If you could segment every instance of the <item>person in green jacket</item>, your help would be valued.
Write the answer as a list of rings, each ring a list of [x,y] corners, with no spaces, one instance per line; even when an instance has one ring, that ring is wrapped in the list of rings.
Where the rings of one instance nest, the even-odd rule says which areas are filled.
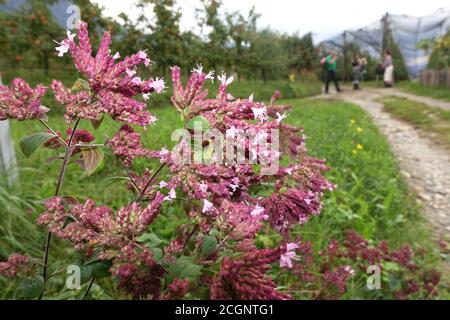
[[[337,60],[337,56],[335,52],[331,51],[327,56],[325,59],[325,94],[329,94],[329,83],[333,81],[337,92],[340,92],[339,84],[336,77]]]

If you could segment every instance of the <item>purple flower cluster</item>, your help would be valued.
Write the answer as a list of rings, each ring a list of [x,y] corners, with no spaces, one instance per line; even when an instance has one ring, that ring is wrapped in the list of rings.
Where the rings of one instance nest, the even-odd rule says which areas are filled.
[[[84,249],[90,251],[94,248],[101,250],[99,256],[104,259],[108,259],[113,258],[118,251],[125,246],[135,244],[135,238],[145,232],[149,225],[153,223],[159,212],[159,208],[164,200],[164,195],[156,193],[148,205],[144,208],[140,203],[135,202],[114,212],[109,207],[103,206],[97,207],[93,200],[89,200],[84,204],[77,204],[66,210],[67,201],[63,198],[59,197],[52,198],[46,202],[46,210],[38,217],[37,222],[40,225],[44,225],[53,233],[59,237],[73,242],[76,249]]]
[[[118,277],[119,281],[118,286],[126,293],[130,295],[134,299],[157,299],[160,297],[161,287],[161,279],[164,274],[164,269],[154,261],[152,252],[147,248],[134,245],[127,245],[120,249],[118,254],[113,261],[113,266],[110,268],[113,275]]]
[[[5,85],[0,86],[0,120],[13,119],[19,120],[44,119],[46,114],[49,110],[49,109],[41,105],[41,100],[47,90],[46,86],[39,85],[33,90],[22,78],[17,78],[12,81],[11,87],[3,86]]]
[[[148,156],[149,152],[141,145],[141,138],[139,134],[134,131],[131,127],[127,125],[123,125],[112,139],[107,142],[107,146],[113,151],[113,154],[122,160],[125,166],[131,166],[132,162],[135,158]]]
[[[346,267],[339,266],[336,270],[332,271],[331,267],[337,263],[349,263],[365,274],[368,266],[378,266],[383,273],[390,274],[390,277],[397,278],[400,285],[393,293],[393,297],[399,299],[403,299],[423,297],[429,297],[437,294],[441,277],[440,273],[433,269],[427,269],[423,264],[423,255],[424,249],[420,249],[415,252],[410,246],[405,245],[396,250],[390,249],[387,241],[382,241],[375,245],[370,245],[369,242],[353,230],[349,230],[342,244],[335,240],[331,241],[326,250],[321,254],[325,259],[322,263],[322,269],[324,273],[323,280],[324,288],[321,293],[320,298],[330,297],[335,299],[345,293],[345,284],[349,277],[345,273]],[[387,262],[396,266],[394,270],[382,270]],[[352,270],[349,266],[347,271]]]
[[[16,253],[10,256],[6,262],[0,262],[0,275],[3,275],[7,277],[15,277],[26,272],[29,269],[30,265],[30,260],[29,256]]]
[[[265,274],[270,268],[269,264],[279,260],[283,250],[281,249],[274,249],[254,250],[247,252],[240,257],[234,259],[230,257],[224,257],[221,268],[214,278],[210,290],[210,298],[216,300],[284,300],[291,297],[275,290],[276,284],[270,277]]]
[[[75,35],[70,35],[62,42],[68,49],[79,72],[86,77],[89,87],[76,93],[71,92],[74,90],[65,88],[61,82],[54,80],[52,86],[57,101],[66,106],[66,120],[71,121],[76,118],[94,120],[100,120],[103,113],[110,115],[116,121],[139,125],[144,127],[154,123],[158,119],[145,110],[146,104],[135,99],[136,95],[141,94],[146,101],[153,92],[161,93],[165,89],[164,81],[158,78],[154,79],[143,80],[135,74],[138,65],[143,64],[148,67],[151,62],[144,51],[139,52],[116,63],[117,55],[112,56],[110,52],[111,36],[109,32],[105,32],[96,55],[92,57],[92,48],[89,37],[86,23],[80,22],[78,26],[78,46],[75,42]]]

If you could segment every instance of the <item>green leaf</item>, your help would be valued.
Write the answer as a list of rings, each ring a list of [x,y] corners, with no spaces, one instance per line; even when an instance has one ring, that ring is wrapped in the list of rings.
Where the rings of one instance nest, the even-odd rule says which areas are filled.
[[[98,148],[86,147],[82,147],[81,150],[83,161],[83,166],[87,176],[91,175],[101,163],[103,159],[104,155],[104,153]]]
[[[185,267],[180,274],[179,278],[183,279],[186,278],[195,281],[198,277],[202,268],[200,265],[192,264],[190,264]]]
[[[203,238],[203,242],[201,250],[201,254],[203,257],[207,257],[209,256],[216,250],[218,242],[217,241],[216,237],[207,235]]]
[[[174,278],[188,278],[195,281],[200,273],[202,267],[193,263],[192,258],[184,256],[179,258],[178,258],[176,262],[168,266],[168,282],[172,282]]]
[[[86,80],[82,79],[77,79],[73,85],[71,89],[73,91],[81,91],[83,90],[90,91],[90,87],[88,82]]]
[[[156,247],[162,243],[163,242],[156,234],[152,233],[146,233],[136,239],[137,240],[146,244],[146,246],[151,248]]]
[[[219,231],[217,229],[213,228],[212,228],[209,233],[211,236],[218,237],[219,235]]]
[[[116,176],[114,177],[110,177],[104,180],[98,184],[98,189],[101,190],[102,190],[114,184],[124,181],[129,181],[131,180],[127,177]]]
[[[400,266],[396,262],[384,261],[382,264],[382,269],[386,271],[398,271],[400,270]]]
[[[44,280],[42,276],[38,276],[34,277],[29,277],[22,280],[18,285],[15,292],[15,298],[21,298],[26,300],[30,300],[36,298],[40,296],[44,289]]]
[[[90,121],[94,129],[97,130],[100,126],[102,123],[104,119],[104,116],[103,116],[98,120],[92,120]]]
[[[157,247],[153,247],[149,249],[152,251],[153,255],[153,257],[157,263],[161,263],[163,260],[164,255],[162,249],[161,249]]]
[[[199,129],[203,132],[210,130],[210,125],[208,121],[205,117],[201,116],[197,116],[192,119],[186,124],[186,128],[194,130],[195,127],[195,129]]]
[[[111,261],[98,261],[88,264],[88,265],[91,269],[91,276],[95,278],[95,279],[99,279],[110,276],[109,268],[110,270],[112,263]]]
[[[80,269],[80,284],[83,284],[87,282],[92,278],[93,274],[93,270],[90,264],[87,264],[87,266],[84,262],[79,260],[74,264],[77,265]]]
[[[26,137],[21,140],[20,143],[20,147],[22,151],[26,157],[30,157],[40,146],[49,140],[56,137],[54,134],[44,132],[40,132]]]

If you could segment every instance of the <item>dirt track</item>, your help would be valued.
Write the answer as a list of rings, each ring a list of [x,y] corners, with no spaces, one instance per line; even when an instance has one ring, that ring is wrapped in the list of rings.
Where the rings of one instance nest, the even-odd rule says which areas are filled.
[[[379,96],[392,95],[402,96],[416,101],[450,110],[450,103],[439,101],[434,99],[407,94],[394,89],[366,89],[355,92],[348,88],[339,94],[323,95],[323,97],[346,100],[362,107],[372,118],[381,131],[386,137],[397,159],[402,173],[405,177],[411,189],[417,193],[418,201],[422,204],[426,217],[433,227],[433,237],[437,240],[442,240],[450,243],[450,151],[434,142],[428,135],[409,124],[396,119],[389,114],[383,111],[383,105],[375,101]]]

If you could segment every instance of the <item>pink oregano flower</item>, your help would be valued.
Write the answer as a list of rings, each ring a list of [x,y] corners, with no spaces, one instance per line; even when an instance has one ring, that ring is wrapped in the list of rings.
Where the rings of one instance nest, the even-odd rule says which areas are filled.
[[[25,120],[40,119],[44,118],[49,109],[41,105],[41,100],[47,91],[47,87],[38,84],[34,90],[21,78],[17,78],[12,81],[12,83],[10,87],[3,85],[0,86],[0,120],[12,119],[16,119],[20,121]]]
[[[282,254],[281,254],[279,263],[281,268],[292,268],[293,266],[292,260],[296,257],[296,255],[295,250],[299,248],[299,244],[295,243],[288,243],[286,246],[286,252]]]
[[[135,69],[139,64],[150,65],[150,61],[147,57],[147,53],[143,51],[129,57],[125,57],[122,61],[116,62],[119,58],[116,53],[113,57],[110,52],[111,36],[109,32],[105,32],[96,55],[92,57],[92,47],[88,36],[87,23],[79,22],[77,31],[79,41],[77,45],[71,35],[61,43],[60,52],[64,52],[67,47],[76,67],[87,80],[89,87],[75,93],[70,89],[66,89],[60,81],[53,81],[52,86],[56,99],[62,104],[66,106],[66,118],[69,122],[76,118],[95,120],[99,120],[103,114],[108,114],[115,120],[122,122],[144,126],[154,123],[158,119],[146,111],[146,104],[133,98],[140,94],[146,97],[153,92],[162,93],[165,87],[164,81],[160,78],[143,80],[139,77],[134,77]]]

